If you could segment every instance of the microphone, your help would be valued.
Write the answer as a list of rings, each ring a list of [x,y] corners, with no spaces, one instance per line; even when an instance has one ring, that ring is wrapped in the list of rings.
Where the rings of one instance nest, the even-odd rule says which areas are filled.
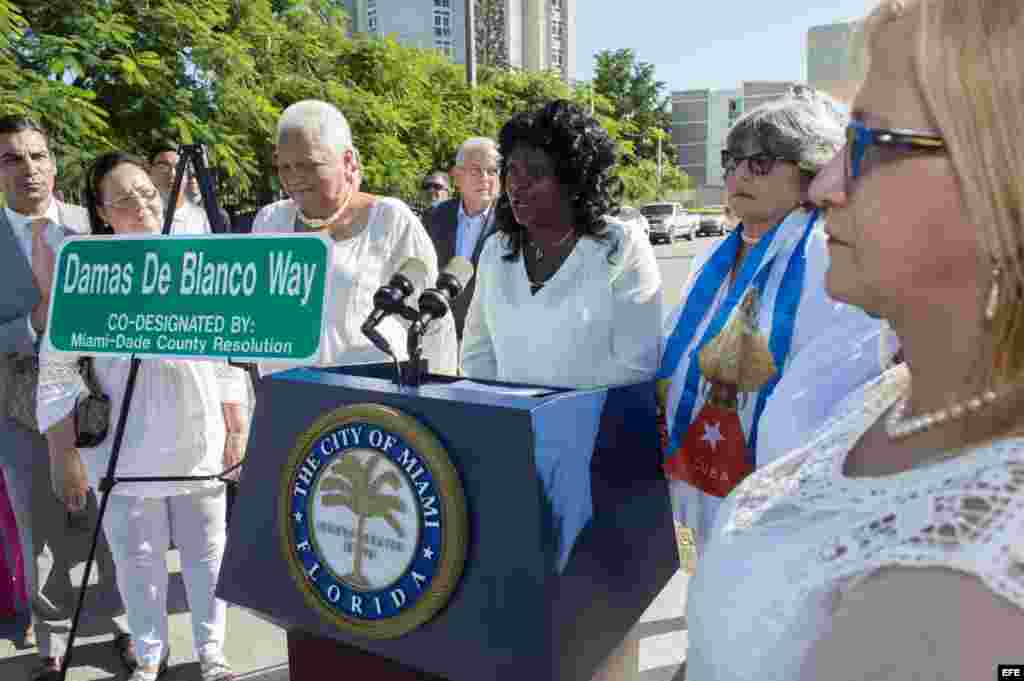
[[[460,256],[452,258],[438,276],[435,288],[425,290],[420,296],[418,303],[420,314],[417,323],[420,329],[424,329],[431,321],[442,318],[448,313],[453,303],[462,292],[474,274],[475,268],[467,258]]]
[[[424,288],[427,277],[427,268],[424,262],[416,258],[408,258],[385,286],[380,287],[373,296],[374,309],[363,324],[361,328],[362,333],[379,349],[387,354],[392,354],[389,344],[375,329],[386,316],[397,313],[402,314],[406,309],[405,300],[412,297]]]

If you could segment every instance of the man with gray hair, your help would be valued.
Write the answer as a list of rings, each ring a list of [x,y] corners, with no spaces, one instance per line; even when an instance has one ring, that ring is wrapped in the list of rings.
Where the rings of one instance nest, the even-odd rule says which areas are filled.
[[[440,264],[446,263],[455,256],[464,256],[476,267],[484,240],[494,231],[493,204],[499,193],[499,157],[496,141],[485,137],[472,137],[460,145],[451,174],[461,197],[434,205],[424,216],[424,224],[434,243]],[[465,319],[475,286],[475,275],[452,307],[458,337],[461,342]]]

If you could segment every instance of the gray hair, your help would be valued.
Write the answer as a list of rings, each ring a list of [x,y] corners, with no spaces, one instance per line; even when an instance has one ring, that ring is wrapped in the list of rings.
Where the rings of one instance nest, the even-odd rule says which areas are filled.
[[[497,142],[491,138],[485,137],[473,137],[464,141],[460,146],[457,152],[455,164],[458,167],[463,166],[467,155],[476,150],[483,150],[491,152],[496,155],[499,155]]]
[[[798,163],[801,170],[814,176],[830,161],[845,142],[845,130],[849,117],[831,97],[809,87],[797,85],[784,97],[770,101],[746,113],[738,119],[729,132],[726,143],[726,149],[740,148],[747,140],[752,140],[766,152]]]
[[[331,149],[339,155],[350,149],[355,152],[350,127],[344,115],[334,105],[318,100],[304,100],[288,106],[282,113],[277,124],[277,138],[278,144],[286,133],[296,131],[303,131],[313,133],[321,144]]]

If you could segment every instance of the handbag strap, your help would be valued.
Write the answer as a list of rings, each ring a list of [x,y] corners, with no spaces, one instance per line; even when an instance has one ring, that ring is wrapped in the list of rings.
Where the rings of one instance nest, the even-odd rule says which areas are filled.
[[[94,370],[94,361],[92,357],[83,357],[79,359],[79,371],[84,381],[86,386],[92,395],[99,397],[106,397],[99,383]]]

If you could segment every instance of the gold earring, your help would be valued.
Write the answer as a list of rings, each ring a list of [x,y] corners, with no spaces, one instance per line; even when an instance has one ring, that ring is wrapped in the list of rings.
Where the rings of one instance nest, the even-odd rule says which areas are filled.
[[[985,319],[990,322],[994,320],[998,308],[1000,295],[999,280],[1001,273],[1001,268],[998,263],[993,266],[992,275],[992,280],[985,310]]]

